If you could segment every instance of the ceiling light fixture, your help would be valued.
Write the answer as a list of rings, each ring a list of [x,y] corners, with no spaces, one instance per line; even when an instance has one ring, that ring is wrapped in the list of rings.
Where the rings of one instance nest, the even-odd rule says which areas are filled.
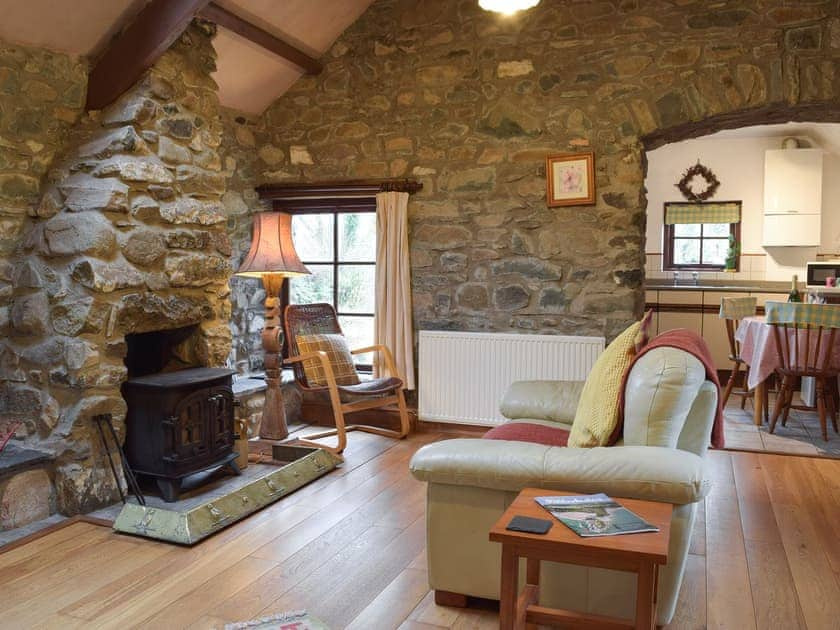
[[[501,13],[505,15],[512,15],[516,12],[529,9],[537,5],[540,0],[479,0],[478,4],[484,10]]]

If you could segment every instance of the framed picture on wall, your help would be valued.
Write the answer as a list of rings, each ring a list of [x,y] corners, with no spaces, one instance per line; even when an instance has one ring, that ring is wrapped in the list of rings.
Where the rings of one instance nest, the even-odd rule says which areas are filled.
[[[557,206],[590,205],[595,203],[594,153],[590,152],[580,153],[558,154],[548,155],[546,159],[547,194],[547,203],[548,207]]]

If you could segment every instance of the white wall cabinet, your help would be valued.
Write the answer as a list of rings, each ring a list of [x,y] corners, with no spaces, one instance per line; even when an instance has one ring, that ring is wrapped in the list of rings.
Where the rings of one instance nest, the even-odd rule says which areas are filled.
[[[807,246],[818,247],[821,243],[823,153],[822,149],[782,149],[765,151],[763,246]]]

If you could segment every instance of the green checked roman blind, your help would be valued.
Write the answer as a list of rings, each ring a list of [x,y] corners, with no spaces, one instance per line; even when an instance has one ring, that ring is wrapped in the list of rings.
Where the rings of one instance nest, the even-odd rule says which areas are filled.
[[[665,225],[684,224],[710,224],[739,223],[741,216],[741,201],[731,202],[689,203],[677,202],[665,203]]]

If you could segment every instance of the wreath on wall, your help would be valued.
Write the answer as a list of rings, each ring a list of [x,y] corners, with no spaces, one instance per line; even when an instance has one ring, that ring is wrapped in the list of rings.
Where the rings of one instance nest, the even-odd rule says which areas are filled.
[[[701,164],[698,159],[698,163],[686,170],[676,186],[688,201],[701,202],[710,199],[715,193],[720,185],[719,181],[713,172],[707,167]],[[696,193],[691,186],[692,182],[696,176],[702,177],[706,183],[705,189]]]

